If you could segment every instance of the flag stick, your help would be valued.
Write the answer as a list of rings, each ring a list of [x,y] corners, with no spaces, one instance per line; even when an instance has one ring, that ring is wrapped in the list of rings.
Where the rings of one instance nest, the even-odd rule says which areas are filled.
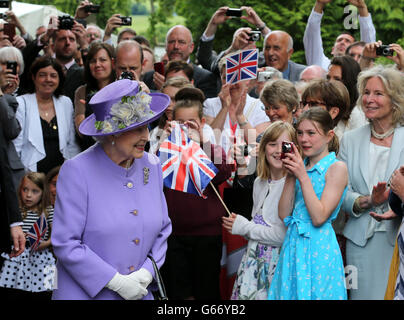
[[[229,216],[230,218],[231,214],[223,200],[218,192],[211,181],[209,182],[216,194],[219,199],[223,205]]]

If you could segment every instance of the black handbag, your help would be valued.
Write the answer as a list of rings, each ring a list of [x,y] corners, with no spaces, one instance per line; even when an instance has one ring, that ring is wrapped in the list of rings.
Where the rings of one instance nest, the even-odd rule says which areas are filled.
[[[168,300],[168,297],[167,297],[165,288],[160,272],[156,263],[154,259],[151,255],[148,255],[148,258],[151,260],[155,274],[156,281],[158,289],[157,291],[152,291],[153,295],[156,300]]]

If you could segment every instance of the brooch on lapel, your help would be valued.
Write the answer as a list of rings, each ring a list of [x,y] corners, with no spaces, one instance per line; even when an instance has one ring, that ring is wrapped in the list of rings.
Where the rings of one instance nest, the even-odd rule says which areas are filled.
[[[149,176],[150,170],[148,167],[144,167],[143,170],[143,182],[145,186],[147,184],[149,180]]]

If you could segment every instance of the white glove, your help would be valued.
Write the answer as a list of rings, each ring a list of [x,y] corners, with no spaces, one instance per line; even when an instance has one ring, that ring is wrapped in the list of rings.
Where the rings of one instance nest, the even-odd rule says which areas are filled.
[[[153,278],[150,272],[146,268],[141,268],[141,269],[132,273],[128,275],[123,275],[117,272],[114,276],[108,283],[106,286],[107,288],[116,292],[123,298],[126,300],[139,300],[145,296],[148,292],[146,288],[151,282]]]

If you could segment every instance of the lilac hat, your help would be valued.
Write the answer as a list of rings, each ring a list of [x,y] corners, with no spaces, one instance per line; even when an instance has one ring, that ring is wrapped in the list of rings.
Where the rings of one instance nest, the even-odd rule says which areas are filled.
[[[149,123],[159,118],[168,106],[170,101],[169,96],[162,93],[146,93],[140,90],[138,82],[126,79],[113,82],[96,93],[91,99],[89,103],[94,113],[85,119],[80,125],[79,130],[83,135],[94,136],[102,136],[115,134],[131,130]]]

